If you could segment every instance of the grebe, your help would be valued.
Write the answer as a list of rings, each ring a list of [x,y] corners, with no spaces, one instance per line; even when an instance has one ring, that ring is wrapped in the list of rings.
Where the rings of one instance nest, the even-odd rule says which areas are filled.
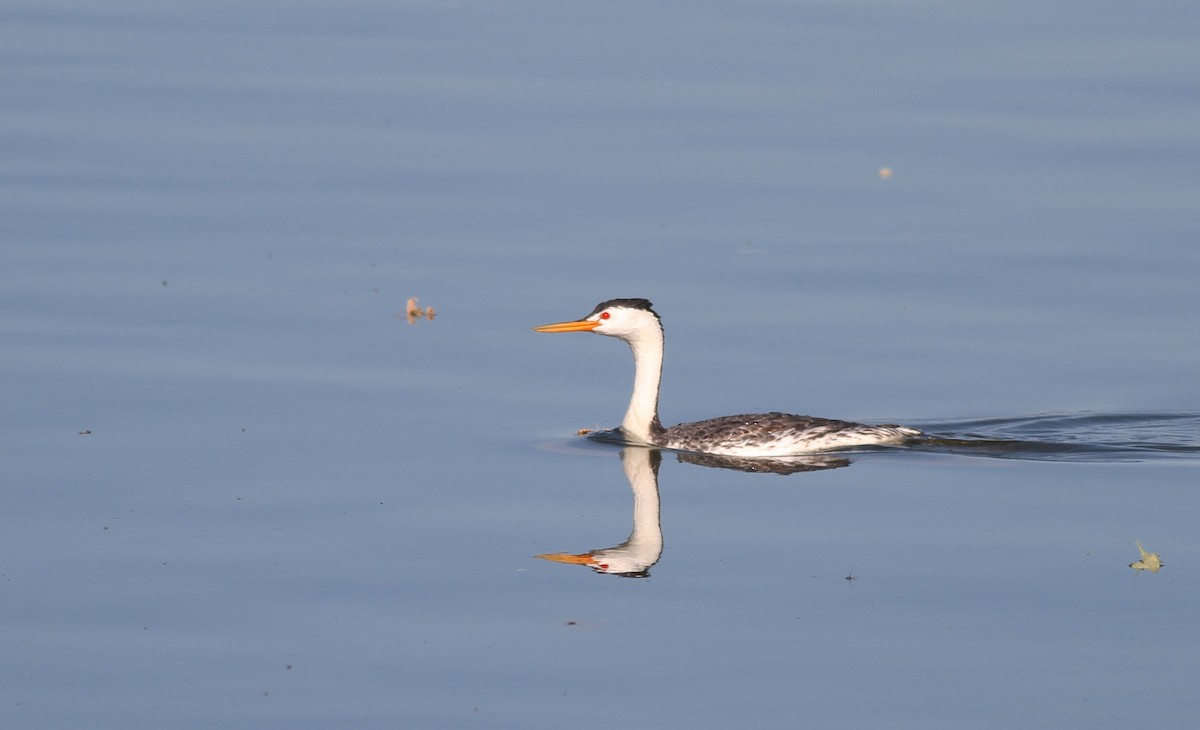
[[[583,319],[544,325],[533,329],[539,332],[592,332],[621,339],[629,345],[634,356],[635,372],[634,386],[629,406],[619,430],[628,442],[683,451],[746,457],[786,456],[863,445],[895,444],[922,435],[918,430],[896,425],[869,425],[776,412],[727,416],[663,428],[658,415],[658,399],[664,351],[664,335],[660,317],[646,298],[610,299],[599,304]]]

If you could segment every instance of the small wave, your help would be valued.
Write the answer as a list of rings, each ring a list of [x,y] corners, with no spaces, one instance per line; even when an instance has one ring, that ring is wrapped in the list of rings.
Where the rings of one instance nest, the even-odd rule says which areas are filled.
[[[1020,417],[977,419],[949,422],[915,423],[927,436],[915,440],[909,445],[916,449],[1000,458],[1065,461],[1138,461],[1156,458],[1200,458],[1200,414],[1184,413],[1086,413],[1044,414]]]

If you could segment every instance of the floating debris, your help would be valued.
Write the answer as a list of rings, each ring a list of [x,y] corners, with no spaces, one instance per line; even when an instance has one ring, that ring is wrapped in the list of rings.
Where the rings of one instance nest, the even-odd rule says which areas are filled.
[[[578,428],[575,432],[577,436],[584,437],[594,434],[611,430],[596,422],[592,427],[584,427]]]
[[[1134,541],[1141,555],[1141,559],[1129,565],[1129,567],[1140,571],[1144,570],[1154,573],[1158,572],[1164,564],[1157,553],[1147,552],[1141,545],[1139,540]]]
[[[436,315],[434,308],[428,307],[423,309],[419,306],[417,297],[410,297],[407,302],[404,316],[409,324],[413,324],[419,319],[423,318],[432,321]],[[399,312],[396,316],[400,316]]]

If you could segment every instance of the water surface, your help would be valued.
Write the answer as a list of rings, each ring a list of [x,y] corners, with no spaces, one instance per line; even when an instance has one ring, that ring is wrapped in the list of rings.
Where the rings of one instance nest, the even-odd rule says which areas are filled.
[[[956,9],[926,3],[339,3],[61,3],[11,3],[3,10],[5,111],[0,116],[0,371],[4,378],[0,705],[10,727],[797,727],[1188,727],[1198,712],[1197,637],[1197,278],[1197,12],[1188,6],[1075,3]],[[543,338],[529,327],[581,315],[604,298],[650,297],[668,328],[662,418],[675,422],[767,409],[919,426],[947,442],[829,456],[837,462],[784,475],[708,467],[664,453],[654,480],[662,552],[630,579],[535,558],[619,547],[633,533],[636,495],[619,448],[573,435],[620,422],[632,372],[627,351],[605,337]],[[1138,540],[1166,563],[1157,574],[1133,570]],[[402,313],[410,296],[439,313],[409,325]]]

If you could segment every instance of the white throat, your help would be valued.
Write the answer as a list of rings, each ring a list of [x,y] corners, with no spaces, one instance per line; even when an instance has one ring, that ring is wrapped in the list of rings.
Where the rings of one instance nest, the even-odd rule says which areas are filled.
[[[632,350],[635,366],[635,379],[630,403],[622,424],[622,429],[628,439],[633,441],[648,444],[654,443],[652,436],[655,430],[662,430],[658,420],[657,406],[663,361],[664,342],[662,329],[657,321],[651,321],[639,329],[634,335],[624,338]]]

